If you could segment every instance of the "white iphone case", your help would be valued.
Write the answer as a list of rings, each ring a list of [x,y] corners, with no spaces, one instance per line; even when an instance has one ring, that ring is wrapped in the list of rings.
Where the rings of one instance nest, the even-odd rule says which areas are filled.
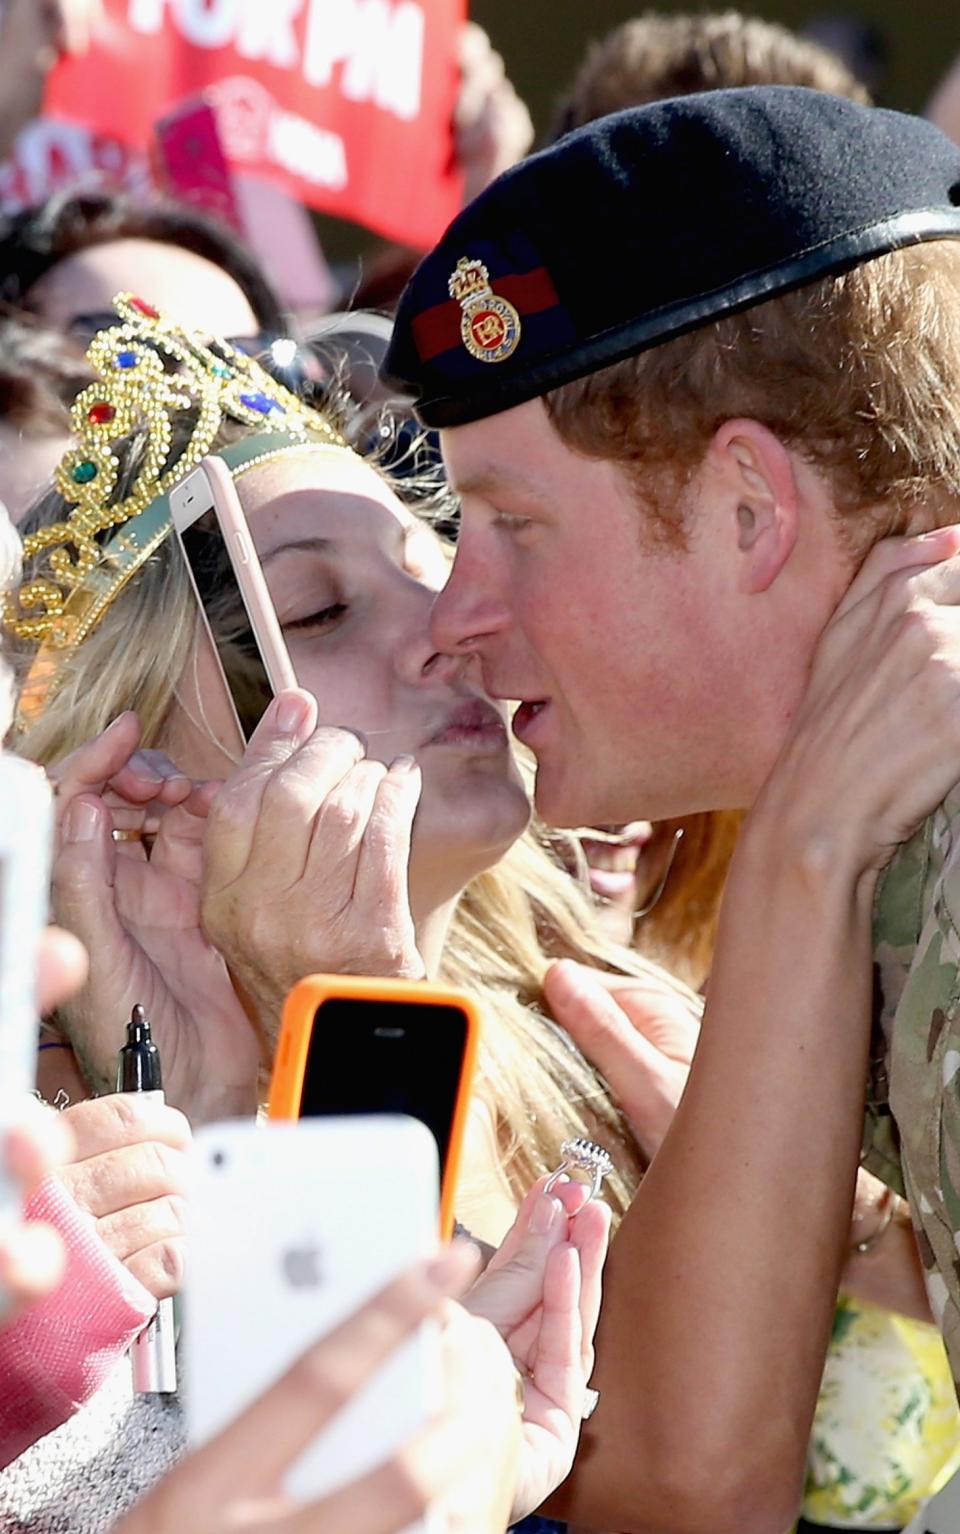
[[[438,1170],[434,1140],[425,1126],[407,1117],[320,1118],[293,1123],[225,1122],[201,1128],[195,1139],[189,1258],[184,1318],[188,1434],[195,1446],[217,1433],[316,1340],[406,1267],[434,1249],[436,1243]],[[403,1345],[369,1385],[331,1423],[295,1463],[285,1483],[289,1493],[302,1501],[327,1493],[380,1464],[411,1437],[438,1407],[440,1383],[437,1334],[429,1325]]]

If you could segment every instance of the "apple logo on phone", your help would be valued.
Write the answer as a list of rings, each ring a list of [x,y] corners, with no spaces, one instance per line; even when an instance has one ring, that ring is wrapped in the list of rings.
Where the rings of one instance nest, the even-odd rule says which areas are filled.
[[[320,1248],[314,1243],[306,1243],[300,1246],[291,1248],[284,1252],[282,1258],[282,1266],[285,1277],[291,1287],[298,1289],[319,1287],[323,1280]]]

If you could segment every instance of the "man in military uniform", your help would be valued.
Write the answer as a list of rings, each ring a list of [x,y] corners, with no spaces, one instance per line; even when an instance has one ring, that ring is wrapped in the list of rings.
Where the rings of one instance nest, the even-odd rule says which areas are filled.
[[[537,809],[551,823],[574,826],[753,804],[778,757],[803,693],[816,646],[872,545],[889,533],[915,533],[960,521],[960,153],[928,124],[802,89],[761,88],[678,99],[604,118],[511,170],[457,218],[406,289],[385,373],[415,396],[422,421],[438,429],[463,516],[456,566],[433,616],[437,649],[480,658],[490,692],[519,702],[513,729],[537,756]],[[906,1187],[956,1379],[960,1356],[960,795],[954,795],[894,861],[876,901],[876,940],[887,1052],[872,1071],[870,1162]],[[603,1510],[631,1528],[692,1527],[679,1513],[639,1518],[611,1499]],[[768,1532],[774,1523],[746,1501],[740,1527]],[[600,1406],[586,1461],[605,1466]],[[733,1515],[709,1514],[703,1528],[734,1527]]]

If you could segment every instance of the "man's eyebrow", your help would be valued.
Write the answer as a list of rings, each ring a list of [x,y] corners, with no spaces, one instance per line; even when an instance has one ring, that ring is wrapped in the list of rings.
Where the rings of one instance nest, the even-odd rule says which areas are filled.
[[[265,565],[283,553],[305,551],[326,554],[336,549],[335,541],[327,538],[312,536],[298,540],[290,540],[280,544],[265,554],[261,555],[261,564]]]
[[[467,474],[452,486],[458,496],[473,495],[487,496],[491,493],[501,492],[519,494],[540,502],[546,501],[543,487],[534,480],[520,472],[491,465],[481,467]]]

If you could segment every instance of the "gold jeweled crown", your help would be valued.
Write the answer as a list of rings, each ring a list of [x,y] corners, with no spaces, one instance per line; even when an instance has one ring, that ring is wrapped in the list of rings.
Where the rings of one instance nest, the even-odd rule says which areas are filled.
[[[186,333],[140,298],[125,293],[114,300],[119,323],[96,334],[85,356],[97,380],[79,395],[71,410],[71,426],[78,443],[62,459],[55,477],[56,488],[72,508],[65,519],[37,530],[23,539],[24,564],[47,552],[46,569],[35,570],[4,602],[3,623],[15,636],[67,657],[85,638],[114,598],[169,530],[169,508],[148,537],[134,524],[211,451],[225,416],[294,447],[299,442],[345,445],[331,423],[275,381],[257,362],[223,341]],[[145,448],[132,482],[120,487],[121,464],[111,446],[138,429],[145,432]],[[174,416],[193,407],[198,416],[187,446],[172,459]],[[126,531],[103,542],[99,534],[125,526]],[[56,661],[48,655],[45,670],[56,669]]]

